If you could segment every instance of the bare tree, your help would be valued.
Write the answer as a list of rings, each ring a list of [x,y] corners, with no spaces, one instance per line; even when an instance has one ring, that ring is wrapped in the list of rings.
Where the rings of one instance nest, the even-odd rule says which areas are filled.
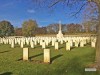
[[[76,5],[77,4],[81,3],[82,4],[81,7],[71,16],[75,16],[81,12],[82,9],[83,11],[84,6],[88,5],[89,4],[91,3],[89,2],[96,3],[94,4],[98,7],[94,10],[98,10],[98,21],[99,21],[98,25],[97,29],[98,27],[97,32],[97,41],[96,45],[97,43],[96,48],[96,65],[100,70],[100,0],[32,0],[32,1],[40,4],[41,6],[43,2],[44,5],[46,2],[47,7],[51,8],[54,7],[59,3],[63,3],[63,5],[66,5],[70,7],[71,9],[71,7]]]
[[[83,31],[82,30],[82,26],[80,24],[76,24],[72,23],[70,24],[68,24],[67,27],[67,31],[71,33],[75,33]]]

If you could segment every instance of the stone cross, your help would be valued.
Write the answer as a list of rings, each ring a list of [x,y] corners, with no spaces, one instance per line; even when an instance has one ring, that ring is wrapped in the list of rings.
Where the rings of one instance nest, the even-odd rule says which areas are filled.
[[[57,38],[62,38],[63,36],[61,29],[61,21],[59,21],[59,30],[57,36]]]
[[[59,31],[61,31],[61,21],[59,21]]]

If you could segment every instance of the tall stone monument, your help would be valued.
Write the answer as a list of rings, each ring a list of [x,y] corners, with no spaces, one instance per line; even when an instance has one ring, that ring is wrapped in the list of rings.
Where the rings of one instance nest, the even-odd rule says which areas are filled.
[[[61,21],[59,21],[59,30],[57,36],[57,38],[62,38],[63,36],[61,29]]]

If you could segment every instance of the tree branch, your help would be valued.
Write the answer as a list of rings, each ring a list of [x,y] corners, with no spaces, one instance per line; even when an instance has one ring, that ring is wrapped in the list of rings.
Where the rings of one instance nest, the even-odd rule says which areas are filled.
[[[67,2],[67,6],[69,4],[69,0]]]
[[[79,12],[80,14],[80,12],[82,9],[88,2],[86,3],[84,3],[76,13],[71,16],[76,16]]]
[[[48,7],[50,8],[55,5],[61,1],[63,0],[57,0]]]

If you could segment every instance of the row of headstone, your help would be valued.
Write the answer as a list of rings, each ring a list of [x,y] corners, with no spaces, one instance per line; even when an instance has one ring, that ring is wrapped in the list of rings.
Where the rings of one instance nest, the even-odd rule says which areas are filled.
[[[96,39],[96,37],[65,37],[58,39],[60,38],[52,37],[24,37],[20,38],[0,38],[0,43],[3,44],[10,44],[12,49],[13,48],[14,48],[16,44],[20,45],[21,49],[22,47],[23,49],[24,45],[30,45],[31,48],[35,48],[33,47],[38,44],[42,46],[43,49],[47,47],[46,46],[50,45],[55,47],[56,50],[60,49],[59,48],[59,44],[67,43],[66,44],[66,50],[70,50],[70,48],[74,46],[75,47],[80,47],[78,46],[83,47],[84,47],[85,44],[90,43],[91,43],[91,46],[94,47],[95,47]]]

